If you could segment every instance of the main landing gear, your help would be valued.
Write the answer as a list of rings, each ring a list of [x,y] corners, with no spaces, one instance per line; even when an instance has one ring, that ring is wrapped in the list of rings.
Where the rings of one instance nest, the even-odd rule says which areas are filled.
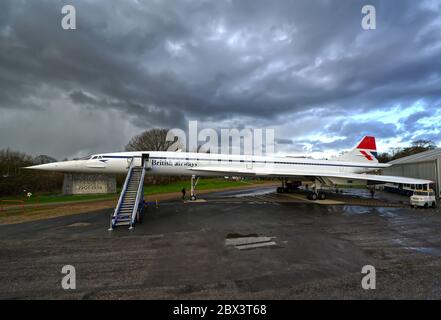
[[[191,178],[191,186],[190,199],[193,201],[197,200],[196,199],[196,188],[199,178],[194,175],[192,175]]]
[[[308,192],[307,197],[308,199],[313,200],[325,200],[327,195],[323,192],[321,190],[322,182],[316,179],[315,179],[313,184],[312,187],[311,191]],[[301,186],[301,182],[299,181],[290,182],[286,181],[286,178],[282,178],[282,186],[276,189],[277,193],[291,193],[295,190],[296,190]]]
[[[312,191],[307,196],[308,199],[313,200],[325,200],[326,198],[326,194],[324,192],[320,192]]]
[[[282,178],[282,185],[281,187],[277,187],[276,191],[278,192],[276,193],[291,193],[298,189],[301,185],[301,182],[299,181],[286,181],[286,179],[284,178]]]
[[[324,200],[326,199],[326,195],[325,193],[321,191],[321,185],[322,185],[320,181],[316,179],[315,181],[314,179],[314,183],[312,187],[312,191],[307,195],[307,198],[310,200]]]

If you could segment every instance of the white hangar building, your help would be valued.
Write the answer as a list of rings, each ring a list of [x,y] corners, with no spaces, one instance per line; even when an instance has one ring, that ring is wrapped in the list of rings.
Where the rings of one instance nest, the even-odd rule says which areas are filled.
[[[404,176],[413,178],[428,179],[434,181],[434,185],[432,186],[438,198],[440,198],[441,174],[441,148],[431,150],[427,151],[401,158],[388,163],[393,165],[380,171],[384,175]],[[418,186],[404,186],[400,185],[399,188],[410,189],[418,188]]]

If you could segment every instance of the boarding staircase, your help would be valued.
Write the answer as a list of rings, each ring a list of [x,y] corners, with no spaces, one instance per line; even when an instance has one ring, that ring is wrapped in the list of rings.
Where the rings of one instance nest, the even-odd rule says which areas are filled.
[[[144,188],[143,188],[146,171],[150,169],[149,161],[142,161],[142,165],[136,165],[135,159],[132,159],[128,169],[127,176],[115,210],[111,218],[110,226],[109,230],[113,230],[115,227],[120,226],[128,225],[131,230],[134,225],[139,219],[139,218],[142,213],[144,205]]]

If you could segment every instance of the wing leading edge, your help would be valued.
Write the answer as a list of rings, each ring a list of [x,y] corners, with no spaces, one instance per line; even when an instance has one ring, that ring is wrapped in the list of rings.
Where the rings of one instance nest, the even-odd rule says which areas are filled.
[[[248,176],[282,177],[320,177],[367,181],[373,182],[378,184],[387,183],[416,184],[429,184],[434,182],[430,180],[393,176],[389,176],[369,174],[345,173],[334,173],[312,172],[298,171],[300,172],[287,172],[276,170],[271,170],[267,172],[254,172],[251,170],[241,170],[218,167],[206,167],[202,168],[194,168],[188,169],[193,171],[197,174],[198,170],[200,172],[210,173],[223,175],[228,174],[232,174]]]

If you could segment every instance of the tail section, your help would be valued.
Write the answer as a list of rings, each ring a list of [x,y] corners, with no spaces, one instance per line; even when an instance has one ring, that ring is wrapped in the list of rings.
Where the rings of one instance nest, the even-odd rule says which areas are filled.
[[[376,146],[375,137],[371,136],[365,136],[357,145],[354,149],[338,157],[337,160],[342,161],[360,162],[373,163],[378,163],[377,156],[377,151]]]

